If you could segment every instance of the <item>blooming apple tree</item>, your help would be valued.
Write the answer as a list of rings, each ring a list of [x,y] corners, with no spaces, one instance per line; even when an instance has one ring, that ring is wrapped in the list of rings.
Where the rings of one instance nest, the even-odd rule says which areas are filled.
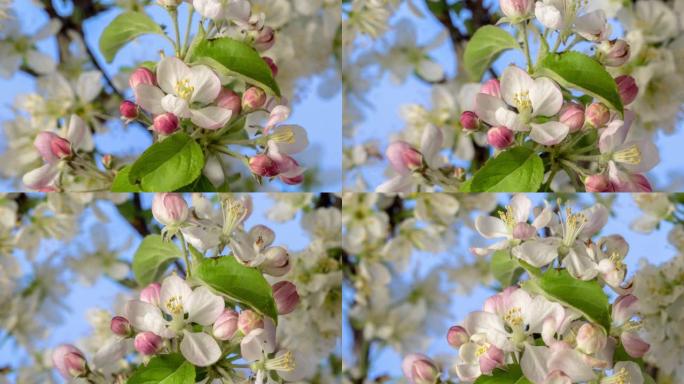
[[[43,196],[9,195],[3,199],[2,305],[0,324],[9,342],[30,353],[30,361],[19,360],[4,368],[0,379],[31,383],[55,382],[56,374],[71,382],[112,383],[127,382],[222,383],[239,382],[278,383],[304,380],[313,383],[330,382],[340,370],[336,347],[340,337],[341,273],[339,258],[341,216],[338,200],[331,195],[292,194],[289,200],[274,195],[276,202],[269,214],[284,220],[301,219],[302,228],[310,239],[301,251],[291,252],[267,225],[245,226],[254,206],[250,196],[192,194],[191,206],[181,194],[167,193],[154,195],[149,209],[143,208],[140,195],[115,194],[107,196],[47,194],[47,202]],[[104,275],[117,283],[124,289],[110,309],[92,309],[88,315],[94,331],[84,339],[46,349],[45,340],[51,325],[63,321],[64,296],[73,288],[74,277],[88,286]],[[104,209],[105,201],[116,204],[116,211],[142,239],[131,260],[121,257],[130,244],[113,246],[98,240],[94,252],[79,246],[77,255],[67,257],[63,254],[81,231],[78,224],[89,211],[105,220],[112,206]],[[95,223],[89,237],[103,237],[102,223]],[[58,240],[63,247],[52,247],[52,253],[43,260],[48,242]],[[23,275],[23,260],[32,267]]]
[[[303,183],[305,168],[294,158],[308,146],[306,129],[286,122],[291,112],[289,100],[297,100],[306,80],[315,75],[332,76],[336,34],[340,23],[335,0],[309,2],[277,0],[120,1],[110,4],[81,0],[70,1],[71,10],[47,0],[36,2],[50,19],[35,35],[25,36],[20,15],[5,10],[0,48],[3,54],[1,76],[10,78],[19,71],[36,77],[37,93],[19,96],[15,104],[16,118],[5,125],[6,144],[2,174],[22,181],[21,189],[44,191],[205,191],[254,190],[266,180],[279,180],[287,186]],[[105,136],[115,127],[120,130],[129,128],[149,133],[152,143],[141,153],[108,153]],[[139,41],[150,46],[144,59],[135,57],[133,67],[119,67],[120,74],[109,74],[102,60],[109,63],[122,56],[127,45]],[[84,23],[111,11],[121,12],[102,31],[97,52],[85,40]],[[59,56],[38,50],[37,41],[57,41]]]
[[[681,51],[680,11],[670,2],[654,0],[630,2],[596,1],[499,1],[497,10],[477,1],[455,2],[444,0],[427,0],[419,7],[409,0],[406,6],[416,14],[415,23],[408,17],[392,23],[390,2],[363,2],[366,8],[350,7],[346,28],[357,31],[346,42],[350,80],[345,89],[349,116],[344,122],[348,141],[344,156],[348,184],[368,190],[367,166],[384,157],[390,167],[389,179],[374,186],[377,192],[408,192],[426,190],[477,192],[548,191],[581,191],[596,192],[627,191],[646,192],[654,189],[646,174],[660,162],[659,152],[653,141],[657,132],[674,132],[683,99],[680,85],[683,79],[678,61]],[[365,97],[373,83],[363,80],[368,76],[382,77],[385,73],[401,84],[413,75],[432,89],[432,105],[405,104],[399,112],[407,127],[391,137],[383,157],[377,141],[358,142],[355,138],[371,101]],[[448,34],[457,64],[453,79],[430,54],[442,45]],[[426,23],[425,18],[432,17],[442,25],[445,33],[425,43],[418,43],[416,22]],[[384,3],[372,12],[369,3]]]

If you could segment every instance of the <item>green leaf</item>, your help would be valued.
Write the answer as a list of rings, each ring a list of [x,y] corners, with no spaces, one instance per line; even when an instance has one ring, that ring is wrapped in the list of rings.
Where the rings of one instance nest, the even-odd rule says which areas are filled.
[[[519,365],[515,364],[506,366],[505,369],[495,369],[492,373],[492,375],[481,375],[473,384],[533,384],[525,378]]]
[[[112,184],[111,189],[112,192],[141,192],[140,186],[133,184],[129,181],[129,176],[131,168],[131,165],[127,165],[118,171]]]
[[[464,54],[464,64],[465,68],[472,80],[479,81],[482,77],[484,73],[490,66],[493,61],[504,51],[510,49],[520,49],[519,45],[514,37],[506,31],[500,28],[491,25],[487,25],[478,29],[467,44]]]
[[[147,365],[141,365],[128,380],[127,384],[195,384],[195,367],[184,359],[180,354],[168,354],[166,355],[158,355],[152,358]]]
[[[112,62],[115,56],[120,49],[129,42],[142,35],[147,34],[157,34],[162,35],[165,33],[159,25],[145,14],[140,12],[125,12],[115,18],[104,30],[100,38],[99,44],[100,50],[107,62]]]
[[[177,133],[152,145],[140,156],[132,166],[129,175],[129,182],[133,184],[139,184],[144,191],[166,192],[174,191],[191,183],[199,177],[204,166],[204,157],[202,149],[191,137],[184,133]]]
[[[141,286],[145,286],[159,279],[169,264],[178,258],[183,257],[180,250],[173,242],[163,242],[161,235],[149,235],[145,237],[134,255],[132,265],[134,276]]]
[[[531,290],[539,293],[554,301],[558,301],[579,311],[588,319],[602,326],[608,332],[610,328],[611,321],[610,316],[610,308],[607,295],[603,290],[601,286],[596,280],[584,281],[574,278],[565,270],[559,270],[552,268],[543,273],[539,278],[531,279],[525,283],[526,287]]]
[[[615,80],[598,61],[582,53],[574,51],[571,51],[558,54],[550,54],[546,56],[539,62],[535,71],[535,76],[547,76],[558,82],[562,87],[577,89],[597,98],[609,107],[622,113],[623,111],[623,106]]]
[[[209,259],[205,259],[197,265],[192,275],[215,291],[235,301],[248,305],[261,314],[268,316],[277,322],[277,311],[272,293],[272,288],[263,276],[261,272],[254,268],[250,268],[242,265],[232,255]]]
[[[272,75],[271,69],[264,61],[256,50],[248,44],[226,37],[214,39],[204,39],[194,44],[187,56],[188,62],[192,64],[204,64],[211,67],[222,75],[238,77],[249,83],[256,85],[263,89],[268,93],[280,96],[280,91],[278,86]]]
[[[501,153],[496,157],[489,160],[473,177],[470,187],[470,191],[475,192],[535,192],[540,188],[544,174],[543,160],[532,150],[524,147],[517,147]]]
[[[524,273],[524,269],[520,267],[516,260],[512,258],[508,251],[501,250],[495,252],[492,256],[490,265],[491,271],[497,281],[499,281],[502,287],[507,287],[517,282],[518,278]]]

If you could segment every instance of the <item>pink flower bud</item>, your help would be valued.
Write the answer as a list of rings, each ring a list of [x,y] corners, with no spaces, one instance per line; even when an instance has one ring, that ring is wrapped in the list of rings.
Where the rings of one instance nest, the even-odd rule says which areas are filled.
[[[612,188],[613,189],[608,176],[605,174],[594,174],[596,175],[591,175],[585,178],[584,183],[586,192],[613,192]]]
[[[617,76],[615,79],[619,92],[623,105],[627,105],[633,102],[636,98],[638,94],[639,90],[634,78],[628,75]]]
[[[161,223],[168,226],[173,225],[177,225],[183,222],[187,219],[189,213],[188,206],[181,194],[175,193],[156,193],[153,199],[152,206],[152,212],[155,219]]]
[[[590,323],[584,323],[579,329],[576,337],[577,345],[577,349],[582,352],[588,354],[593,354],[603,349],[607,342],[607,337],[603,330],[600,329],[596,326]]]
[[[262,58],[270,68],[272,73],[272,77],[276,77],[278,73],[278,67],[277,65],[272,58],[266,56],[262,57]]]
[[[122,117],[127,120],[132,120],[137,118],[139,113],[138,111],[138,107],[135,103],[125,100],[121,102],[119,110]]]
[[[488,143],[495,148],[501,150],[510,147],[514,142],[514,133],[509,128],[502,126],[494,127],[489,129],[487,133]]]
[[[625,350],[629,356],[635,358],[639,358],[643,357],[650,348],[650,344],[644,341],[637,333],[633,332],[623,332],[620,338]]]
[[[213,326],[213,333],[214,337],[220,340],[229,340],[233,337],[236,332],[238,328],[238,313],[231,309],[226,308],[222,314],[218,318],[215,322]]]
[[[648,193],[653,192],[652,186],[647,177],[641,174],[632,174],[630,178],[632,187],[629,192],[644,192]]]
[[[107,155],[103,155],[101,161],[103,165],[106,169],[111,169],[112,163],[112,156],[109,154],[105,154]]]
[[[271,27],[265,26],[259,33],[254,42],[254,48],[258,51],[266,51],[274,45],[275,41],[275,32]]]
[[[132,331],[130,323],[125,317],[120,316],[116,316],[111,319],[110,328],[113,333],[117,335],[126,337],[131,335]]]
[[[242,97],[242,109],[247,111],[251,111],[262,108],[265,104],[267,98],[265,92],[261,88],[255,87],[249,87],[244,93]]]
[[[156,76],[153,72],[146,68],[140,67],[132,72],[129,78],[129,84],[132,89],[134,89],[141,84],[145,84],[155,86],[157,85]]]
[[[500,81],[497,79],[491,79],[489,80],[488,80],[482,84],[479,92],[482,93],[495,97],[499,98],[501,97],[500,86]]]
[[[524,222],[521,222],[516,224],[514,228],[512,233],[514,238],[521,240],[526,240],[532,237],[536,234],[537,230],[536,228],[528,223]]]
[[[585,115],[583,106],[575,103],[566,103],[560,110],[559,118],[559,122],[563,123],[569,127],[569,131],[572,133],[579,131],[583,127],[585,120]]]
[[[618,324],[623,324],[630,320],[631,318],[635,316],[638,310],[638,300],[636,296],[629,294],[618,297],[614,303],[612,309],[612,317],[614,322]]]
[[[524,18],[531,14],[533,10],[535,2],[532,0],[500,0],[499,2],[501,11],[503,12],[506,17],[517,19]]]
[[[585,114],[587,122],[596,128],[602,127],[609,121],[610,117],[610,112],[608,108],[604,104],[600,103],[592,103],[587,109]]]
[[[491,374],[496,368],[504,365],[504,354],[502,350],[492,345],[488,348],[486,352],[479,357],[479,361],[480,369],[483,374]]]
[[[289,177],[281,175],[280,180],[284,183],[288,185],[296,185],[301,184],[304,180],[304,174],[300,174],[300,175]]]
[[[447,340],[449,344],[453,347],[458,348],[469,340],[470,337],[467,331],[461,326],[453,326],[449,328],[447,335]]]
[[[53,352],[51,357],[54,366],[65,379],[75,378],[84,376],[88,370],[85,358],[82,352],[77,348],[72,345],[64,344],[57,347]]]
[[[160,297],[161,285],[155,282],[150,284],[146,287],[140,292],[140,300],[144,302],[158,306],[160,305]]]
[[[249,159],[249,165],[250,169],[254,174],[265,177],[273,177],[279,175],[279,168],[277,163],[268,156],[264,154],[259,154]]]
[[[386,151],[386,155],[391,165],[396,172],[400,174],[408,174],[412,170],[420,168],[422,165],[423,158],[421,153],[415,149],[409,144],[403,141],[395,141],[389,145]]]
[[[142,332],[135,336],[134,342],[134,346],[137,351],[141,354],[147,356],[153,355],[157,353],[161,347],[163,341],[161,337],[151,332]]]
[[[259,328],[264,328],[264,322],[262,316],[251,310],[247,309],[240,312],[237,325],[239,330],[245,335],[249,334],[253,330]]]
[[[179,127],[179,121],[177,116],[171,113],[165,113],[155,117],[153,123],[153,127],[154,131],[160,134],[165,135],[170,135],[177,131]]]
[[[440,372],[435,363],[428,357],[422,354],[414,353],[406,356],[402,362],[402,371],[407,380],[412,384],[434,384],[440,376]]]
[[[607,66],[617,67],[626,63],[630,57],[630,46],[625,40],[617,39],[618,40],[604,41],[598,47],[597,57],[600,62]]]
[[[471,131],[479,129],[479,119],[476,113],[471,111],[466,111],[461,114],[460,118],[460,122],[463,128]]]
[[[72,152],[70,143],[68,140],[61,137],[56,137],[51,141],[50,145],[52,153],[59,159],[63,159],[71,156]]]
[[[282,281],[272,285],[273,295],[279,315],[285,315],[294,311],[299,302],[300,298],[297,292],[296,287],[294,284],[288,281]]]
[[[289,262],[289,254],[285,248],[281,247],[270,247],[266,253],[265,259],[259,267],[266,274],[278,277],[285,275],[291,269],[291,265]]]
[[[215,101],[218,106],[232,111],[232,117],[236,117],[241,113],[242,105],[242,101],[241,96],[229,89],[223,88]]]
[[[71,147],[69,141],[52,132],[45,131],[39,133],[34,140],[34,146],[38,151],[44,161],[51,164],[56,162],[60,159],[65,158],[71,155]]]

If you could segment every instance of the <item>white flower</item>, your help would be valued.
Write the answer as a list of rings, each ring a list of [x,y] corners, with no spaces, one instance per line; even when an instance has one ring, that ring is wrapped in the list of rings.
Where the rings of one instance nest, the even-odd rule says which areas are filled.
[[[158,64],[157,73],[157,80],[161,89],[148,84],[139,84],[135,90],[138,104],[147,111],[154,114],[172,113],[181,118],[190,118],[193,123],[202,128],[214,130],[224,126],[230,119],[232,114],[231,110],[209,104],[215,101],[221,90],[221,82],[217,75],[207,66],[201,65],[189,67],[182,61],[175,57],[166,57]]]
[[[282,378],[288,381],[294,381],[302,379],[301,374],[305,364],[297,364],[295,360],[295,355],[290,351],[283,350],[277,351],[275,328],[271,321],[267,320],[264,324],[264,328],[258,328],[253,330],[247,335],[243,339],[240,344],[241,355],[247,362],[256,362],[253,366],[257,368],[255,384],[275,384],[279,382],[274,380],[270,373],[276,373]],[[275,357],[268,357],[268,355],[276,352]]]
[[[634,11],[626,11],[621,14],[621,20],[626,30],[632,32],[639,32],[648,43],[660,43],[677,36],[679,29],[679,22],[675,13],[666,2],[651,0],[639,0],[634,7]]]
[[[564,383],[587,382],[595,379],[595,375],[591,366],[587,364],[582,354],[571,348],[563,342],[559,342],[551,348],[544,346],[536,346],[529,344],[526,345],[521,361],[521,366],[524,376],[534,384],[555,383]],[[630,381],[625,381],[625,383],[633,383]]]
[[[225,304],[222,298],[210,292],[208,288],[202,286],[192,290],[186,282],[177,276],[173,275],[165,279],[162,283],[160,294],[160,305],[158,306],[138,300],[129,301],[126,305],[126,316],[136,330],[152,332],[166,339],[181,337],[180,349],[182,354],[188,361],[197,366],[208,366],[216,362],[221,357],[221,350],[215,339],[209,334],[202,332],[193,332],[192,325],[194,323],[204,326],[212,325],[224,310]]]
[[[245,0],[193,0],[192,2],[194,7],[198,12],[202,16],[209,19],[220,21],[228,18],[233,19],[244,20],[248,19],[251,11],[251,8],[249,2]]]
[[[527,72],[515,66],[510,66],[505,69],[501,79],[501,95],[503,99],[480,92],[476,97],[476,113],[484,121],[492,126],[503,126],[515,131],[529,131],[531,126],[530,138],[536,142],[545,145],[554,145],[559,143],[569,134],[569,127],[557,121],[550,121],[540,124],[531,122],[532,118],[538,116],[552,116],[557,114],[562,107],[563,97],[560,89],[557,84],[550,79],[545,77],[531,78]],[[508,107],[515,107],[515,111]]]
[[[50,38],[60,29],[61,24],[57,19],[53,19],[41,28],[32,36],[26,36],[21,30],[21,26],[19,22],[21,18],[17,17],[12,17],[3,21],[3,26],[0,30],[0,77],[9,78],[16,72],[25,60],[27,67],[40,75],[44,75],[55,71],[57,64],[51,56],[41,52],[35,46],[37,42]]]

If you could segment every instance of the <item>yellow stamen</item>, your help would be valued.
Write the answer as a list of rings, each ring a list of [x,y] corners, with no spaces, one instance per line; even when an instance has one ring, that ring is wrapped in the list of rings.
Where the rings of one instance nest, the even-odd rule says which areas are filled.
[[[194,92],[194,87],[191,86],[189,80],[187,79],[178,80],[175,86],[175,91],[176,93],[179,97],[184,99],[189,100]]]
[[[171,314],[175,315],[179,315],[184,313],[182,302],[180,297],[174,296],[169,299],[165,304],[166,307]]]
[[[640,163],[642,159],[642,155],[640,150],[635,144],[629,147],[616,152],[613,155],[613,160],[617,161],[617,162],[635,165]]]
[[[273,133],[270,137],[273,141],[282,143],[295,144],[295,136],[294,132],[290,127],[284,126]]]

